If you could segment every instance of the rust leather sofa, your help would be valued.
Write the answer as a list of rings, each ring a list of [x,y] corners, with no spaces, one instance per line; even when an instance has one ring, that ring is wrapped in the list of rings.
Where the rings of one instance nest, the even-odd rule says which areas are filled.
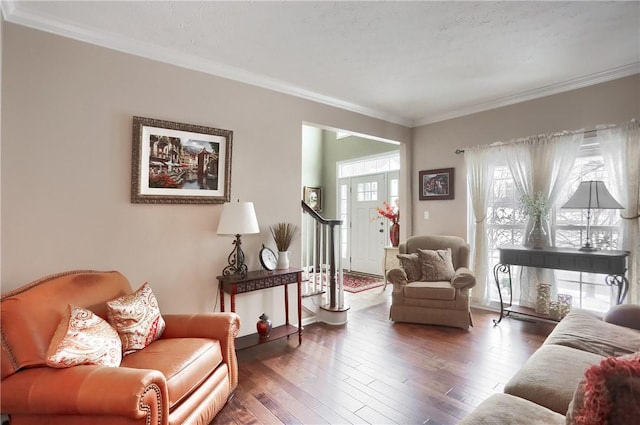
[[[139,424],[190,424],[207,425],[228,401],[237,385],[238,376],[234,340],[239,330],[239,317],[233,313],[212,313],[185,315],[163,315],[166,325],[162,336],[143,349],[123,357],[120,367],[84,365],[61,369],[48,367],[44,362],[47,348],[68,304],[83,307],[106,319],[107,312],[106,301],[132,292],[129,282],[120,272],[72,271],[42,278],[3,295],[1,299],[1,383],[0,406],[2,413],[10,416],[11,424],[85,424],[100,425]]]

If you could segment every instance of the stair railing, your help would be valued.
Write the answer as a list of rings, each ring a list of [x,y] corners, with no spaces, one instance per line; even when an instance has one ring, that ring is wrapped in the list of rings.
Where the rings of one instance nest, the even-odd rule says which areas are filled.
[[[341,241],[341,230],[342,220],[330,220],[324,218],[304,201],[302,201],[303,217],[302,223],[301,238],[303,253],[302,258],[304,279],[306,283],[303,296],[322,294],[321,308],[332,311],[342,311],[344,304],[344,294],[342,268]]]

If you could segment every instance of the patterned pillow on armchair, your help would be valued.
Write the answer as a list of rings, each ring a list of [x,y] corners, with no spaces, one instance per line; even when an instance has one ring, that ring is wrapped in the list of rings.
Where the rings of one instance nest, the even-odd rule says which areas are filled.
[[[451,249],[441,250],[435,250],[417,249],[421,264],[422,280],[427,282],[444,281],[450,281],[455,273],[452,261]]]
[[[419,281],[422,277],[422,272],[420,259],[416,253],[410,254],[398,254],[397,257],[400,261],[400,263],[406,274],[409,282]]]

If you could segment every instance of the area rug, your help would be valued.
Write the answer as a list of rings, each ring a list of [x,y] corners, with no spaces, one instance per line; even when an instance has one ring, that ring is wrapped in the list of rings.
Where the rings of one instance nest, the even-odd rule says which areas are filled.
[[[351,293],[356,293],[364,291],[383,286],[384,284],[384,279],[380,276],[354,272],[349,272],[343,271],[343,280],[344,290]]]

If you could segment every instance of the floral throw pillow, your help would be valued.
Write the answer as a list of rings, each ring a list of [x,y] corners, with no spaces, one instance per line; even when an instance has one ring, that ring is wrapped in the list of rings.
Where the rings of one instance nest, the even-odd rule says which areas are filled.
[[[116,331],[104,320],[90,311],[80,307],[69,305],[58,326],[50,343],[46,356],[46,365],[56,368],[66,368],[78,365],[100,365],[114,367],[119,366],[122,359],[121,341]]]
[[[413,253],[411,254],[397,254],[397,257],[400,261],[400,263],[406,274],[409,282],[419,281],[422,277],[421,263],[417,253]]]
[[[165,322],[161,315],[156,298],[147,282],[132,294],[123,296],[107,302],[108,316],[109,322],[117,332],[122,342],[122,349],[125,355],[142,349],[160,337],[165,327]]]
[[[570,404],[566,417],[566,423],[573,425],[612,425],[635,424],[640,416],[640,371],[640,352],[618,357],[609,357],[604,359],[598,364],[592,366],[585,371],[585,376],[575,391],[573,400]]]
[[[452,278],[455,272],[452,262],[451,249],[441,250],[430,250],[418,249],[418,255],[421,261],[422,279],[424,281],[430,282],[439,281],[450,281]]]

